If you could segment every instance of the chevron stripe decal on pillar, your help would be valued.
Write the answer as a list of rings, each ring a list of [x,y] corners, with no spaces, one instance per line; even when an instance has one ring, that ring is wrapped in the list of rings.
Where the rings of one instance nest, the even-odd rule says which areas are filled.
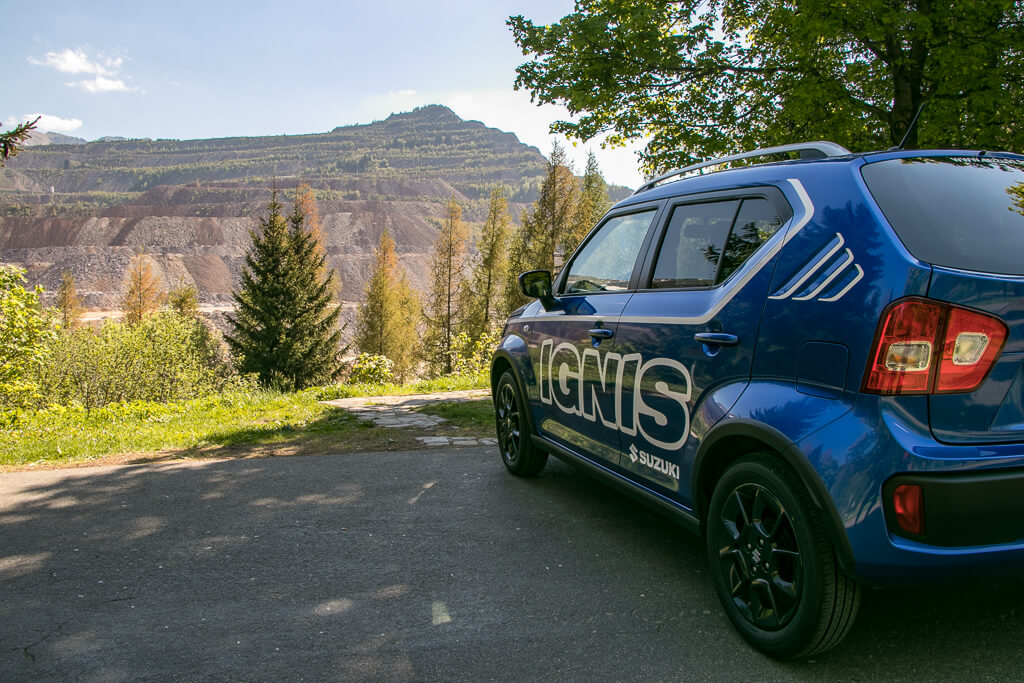
[[[855,258],[850,248],[844,248],[845,240],[841,233],[836,233],[834,237],[817,252],[788,280],[769,298],[777,300],[791,299],[798,301],[816,300],[822,302],[832,302],[837,301],[847,294],[864,276],[864,270],[855,262]]]

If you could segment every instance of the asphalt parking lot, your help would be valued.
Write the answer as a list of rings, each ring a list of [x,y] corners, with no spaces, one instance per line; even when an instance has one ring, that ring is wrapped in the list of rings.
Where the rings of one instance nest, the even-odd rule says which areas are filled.
[[[1021,680],[1024,676],[1024,582],[1011,580],[967,586],[868,593],[852,635],[836,650],[808,661],[780,664],[749,650],[726,622],[707,578],[700,541],[579,472],[555,461],[534,481],[507,476],[492,448],[234,460],[6,473],[0,476],[0,681],[55,680],[426,680],[430,681],[615,680]]]

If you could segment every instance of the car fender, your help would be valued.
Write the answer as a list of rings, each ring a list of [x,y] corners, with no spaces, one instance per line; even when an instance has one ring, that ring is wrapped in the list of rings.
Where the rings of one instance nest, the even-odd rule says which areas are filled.
[[[529,351],[526,338],[514,332],[504,336],[492,357],[490,375],[490,380],[492,399],[496,400],[495,393],[500,378],[506,369],[511,369],[517,383],[517,387],[525,408],[523,412],[526,416],[531,433],[535,433],[532,412],[529,408],[530,400],[529,387],[536,385],[533,367],[530,361]]]
[[[804,394],[798,391],[794,383],[767,382],[750,384],[728,414],[711,426],[702,439],[694,461],[693,498],[701,519],[705,518],[711,491],[719,475],[738,457],[757,450],[770,451],[787,463],[796,473],[805,487],[813,503],[821,512],[841,565],[847,570],[853,566],[853,553],[846,531],[829,491],[812,463],[797,444],[812,432],[838,419],[850,411],[853,406],[840,399],[830,399]]]

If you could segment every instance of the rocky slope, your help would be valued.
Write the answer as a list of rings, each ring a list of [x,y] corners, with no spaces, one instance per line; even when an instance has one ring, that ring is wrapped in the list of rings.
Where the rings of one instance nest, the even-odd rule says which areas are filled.
[[[381,231],[389,229],[414,286],[425,286],[430,251],[447,198],[454,196],[464,207],[464,217],[474,226],[484,220],[490,187],[500,183],[508,188],[514,211],[519,212],[534,199],[545,165],[540,150],[521,144],[515,136],[459,117],[443,106],[428,106],[371,124],[339,128],[325,134],[204,140],[113,140],[76,144],[52,144],[28,147],[0,171],[0,261],[27,267],[29,280],[55,292],[63,269],[72,272],[89,308],[117,308],[130,258],[143,249],[151,255],[169,286],[181,282],[195,284],[205,305],[229,305],[257,217],[265,211],[272,185],[282,190],[287,210],[289,192],[303,180],[316,191],[331,266],[340,274],[343,300],[360,301]]]

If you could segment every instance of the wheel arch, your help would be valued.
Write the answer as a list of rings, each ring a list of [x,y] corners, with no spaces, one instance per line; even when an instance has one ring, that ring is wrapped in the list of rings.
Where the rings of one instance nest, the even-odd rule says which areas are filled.
[[[701,533],[704,534],[708,508],[715,485],[730,465],[743,456],[757,452],[764,452],[776,457],[791,467],[807,491],[814,506],[820,511],[841,567],[850,574],[854,565],[852,548],[839,515],[823,482],[813,467],[795,444],[781,432],[763,423],[744,419],[734,419],[713,429],[702,442],[694,463],[693,500],[701,521]]]
[[[507,371],[511,371],[516,381],[516,387],[523,405],[523,412],[531,434],[535,434],[532,412],[530,408],[529,395],[520,369],[513,356],[500,347],[492,359],[490,374],[490,383],[492,400],[496,401],[497,386],[503,374]]]

